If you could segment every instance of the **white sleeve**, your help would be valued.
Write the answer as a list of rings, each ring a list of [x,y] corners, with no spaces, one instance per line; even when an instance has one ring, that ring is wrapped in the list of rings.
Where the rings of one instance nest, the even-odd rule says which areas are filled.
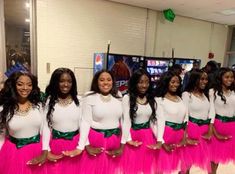
[[[164,143],[163,137],[165,128],[165,121],[163,109],[161,104],[159,103],[157,103],[157,108],[156,112],[157,120],[157,128],[156,130],[154,128],[153,130],[155,133],[154,133],[157,139],[157,141],[159,141],[163,143]],[[157,135],[156,132],[154,131],[157,131]]]
[[[89,96],[83,99],[82,110],[82,114],[80,128],[80,135],[79,142],[77,148],[77,149],[84,150],[86,144],[87,146],[88,144],[88,136],[89,132],[92,122],[92,107],[87,100],[89,100]]]
[[[214,123],[215,117],[215,112],[214,99],[215,99],[214,95],[214,91],[215,90],[211,89],[209,91],[209,98],[210,102],[209,100],[210,104],[209,117],[211,119],[211,123]]]
[[[187,92],[183,92],[182,96],[182,100],[186,108],[186,115],[184,121],[184,122],[188,122],[189,114],[189,106],[190,94]]]
[[[40,112],[42,113],[43,121],[43,123],[41,127],[42,141],[42,150],[46,150],[50,151],[50,147],[49,145],[51,132],[50,131],[47,120],[47,116],[46,115],[48,110],[44,108],[42,108]]]
[[[124,144],[128,141],[132,140],[130,132],[131,125],[131,121],[129,113],[130,106],[129,99],[129,95],[125,95],[123,98],[122,103],[123,110],[122,127],[122,134],[121,143]]]

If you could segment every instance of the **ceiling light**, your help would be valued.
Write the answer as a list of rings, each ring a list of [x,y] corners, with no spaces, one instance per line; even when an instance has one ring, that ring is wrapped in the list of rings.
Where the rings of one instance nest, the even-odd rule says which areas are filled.
[[[27,3],[25,4],[26,8],[29,8],[31,6],[29,5],[31,4]]]
[[[30,21],[30,19],[25,19],[25,22],[29,23]]]
[[[221,14],[229,16],[227,15],[235,15],[235,7],[234,9],[230,9],[224,10],[220,12]]]

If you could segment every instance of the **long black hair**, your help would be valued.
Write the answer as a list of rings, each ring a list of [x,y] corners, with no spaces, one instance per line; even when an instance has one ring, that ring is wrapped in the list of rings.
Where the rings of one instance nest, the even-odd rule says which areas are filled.
[[[147,73],[144,69],[140,69],[136,71],[135,71],[130,78],[128,84],[128,91],[130,98],[130,107],[129,114],[130,112],[130,117],[132,121],[133,122],[136,117],[137,107],[137,101],[136,101],[139,94],[139,92],[137,88],[137,84],[139,83],[140,79],[143,75],[145,75],[147,76],[149,80],[149,84],[150,84],[147,91],[146,91],[145,95],[150,106],[152,110],[152,114],[151,115],[150,120],[154,122],[156,119],[156,110],[157,104],[155,101],[152,91],[151,79],[149,73]]]
[[[77,97],[77,84],[76,79],[74,73],[70,69],[66,68],[59,68],[55,70],[54,71],[51,76],[51,78],[49,84],[46,88],[45,92],[46,98],[46,100],[49,99],[47,117],[48,125],[51,126],[52,122],[52,114],[54,110],[55,103],[57,102],[59,97],[60,91],[59,85],[61,76],[66,73],[70,75],[72,80],[72,86],[70,91],[69,92],[69,93],[71,96],[76,105],[79,106],[79,101]]]
[[[230,72],[234,75],[232,70],[231,69],[226,67],[221,67],[223,68],[220,68],[218,73],[216,77],[216,81],[214,87],[213,85],[214,92],[214,96],[216,100],[216,91],[219,97],[220,96],[222,101],[223,101],[225,105],[226,103],[226,98],[223,93],[222,87],[223,81],[222,83],[222,79],[225,73]],[[230,90],[234,90],[234,82],[231,84],[232,85],[227,88]]]
[[[116,86],[116,83],[115,78],[112,72],[108,70],[100,70],[102,71],[98,71],[94,76],[92,80],[90,91],[93,91],[87,95],[91,95],[97,93],[101,93],[101,92],[98,85],[98,80],[101,74],[103,73],[107,73],[111,76],[112,80],[112,88],[110,92],[111,95],[116,98],[120,98],[120,96],[118,94],[118,90]]]
[[[18,95],[16,87],[17,80],[22,76],[26,76],[30,78],[32,82],[32,90],[29,95],[28,98],[28,99],[33,105],[33,107],[39,107],[41,102],[40,101],[40,90],[38,86],[38,82],[37,78],[33,75],[27,72],[16,72],[12,74],[11,74],[9,78],[5,81],[3,89],[0,92],[0,107],[1,105],[3,109],[2,110],[0,113],[0,130],[4,128],[8,127],[8,122],[11,120],[15,113],[15,111],[19,109],[19,105],[18,104],[19,100],[18,99]]]
[[[197,69],[196,69],[192,71],[191,71],[188,83],[185,89],[185,91],[189,92],[190,93],[194,91],[195,89],[199,88],[199,83],[201,78],[204,73],[207,74],[205,71]],[[209,92],[208,86],[208,82],[204,90],[203,91],[204,94],[208,99],[209,97],[208,91]]]
[[[168,91],[170,80],[175,76],[177,76],[179,80],[180,85],[179,86],[176,92],[176,95],[180,97],[181,97],[182,93],[181,88],[182,90],[182,82],[181,84],[182,80],[181,77],[176,73],[172,71],[168,71],[164,73],[163,73],[160,78],[158,82],[156,87],[155,92],[156,97],[160,97],[164,98],[165,95]]]

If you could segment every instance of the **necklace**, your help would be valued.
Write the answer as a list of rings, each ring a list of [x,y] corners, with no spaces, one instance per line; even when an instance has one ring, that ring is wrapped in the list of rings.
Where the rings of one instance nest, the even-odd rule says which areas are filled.
[[[19,107],[16,111],[17,114],[21,116],[27,116],[28,112],[30,111],[32,107],[32,103],[28,102],[26,107],[23,109],[22,109]]]
[[[104,95],[100,94],[100,98],[102,101],[106,103],[110,101],[111,99],[111,95],[110,94],[106,95]]]
[[[138,97],[137,96],[136,101],[138,104],[145,105],[147,103],[147,99],[145,95],[143,98]]]
[[[65,107],[71,104],[73,101],[71,97],[72,96],[67,97],[65,99],[59,98],[58,99],[58,104],[61,106]]]
[[[201,100],[205,100],[205,96],[202,92],[201,94],[199,93],[193,93],[195,92],[191,93],[196,97],[200,99]]]
[[[229,97],[232,93],[232,91],[230,90],[226,90],[228,91],[223,91],[224,96]]]
[[[171,101],[176,102],[180,102],[180,97],[176,96],[178,95],[171,96],[173,95],[166,94],[165,97],[166,98]]]

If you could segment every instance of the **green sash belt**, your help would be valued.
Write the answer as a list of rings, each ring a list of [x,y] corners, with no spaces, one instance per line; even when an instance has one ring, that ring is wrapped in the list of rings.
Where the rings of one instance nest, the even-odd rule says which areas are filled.
[[[215,118],[221,120],[223,122],[234,122],[235,120],[235,116],[231,117],[223,116],[216,114]]]
[[[144,129],[148,129],[150,126],[150,121],[147,122],[138,124],[132,122],[132,129],[137,130]]]
[[[12,136],[9,135],[9,140],[13,143],[15,144],[18,149],[24,146],[29,144],[36,143],[40,142],[40,134],[37,135],[32,137],[26,138],[16,138]]]
[[[189,116],[189,121],[190,121],[194,123],[195,123],[200,126],[205,125],[211,124],[210,123],[211,119],[206,119],[206,120],[194,118],[194,117]]]
[[[55,139],[59,139],[72,140],[74,136],[78,134],[79,132],[79,130],[74,131],[70,132],[61,132],[57,130],[53,129],[52,130],[52,138]]]
[[[104,134],[104,138],[105,136],[106,138],[112,136],[113,134],[116,135],[120,135],[120,131],[121,133],[120,128],[108,129],[97,129],[91,128],[96,131]]]
[[[187,124],[187,122],[181,123],[176,123],[167,121],[166,120],[165,125],[170,127],[174,129],[175,130],[185,129]]]

